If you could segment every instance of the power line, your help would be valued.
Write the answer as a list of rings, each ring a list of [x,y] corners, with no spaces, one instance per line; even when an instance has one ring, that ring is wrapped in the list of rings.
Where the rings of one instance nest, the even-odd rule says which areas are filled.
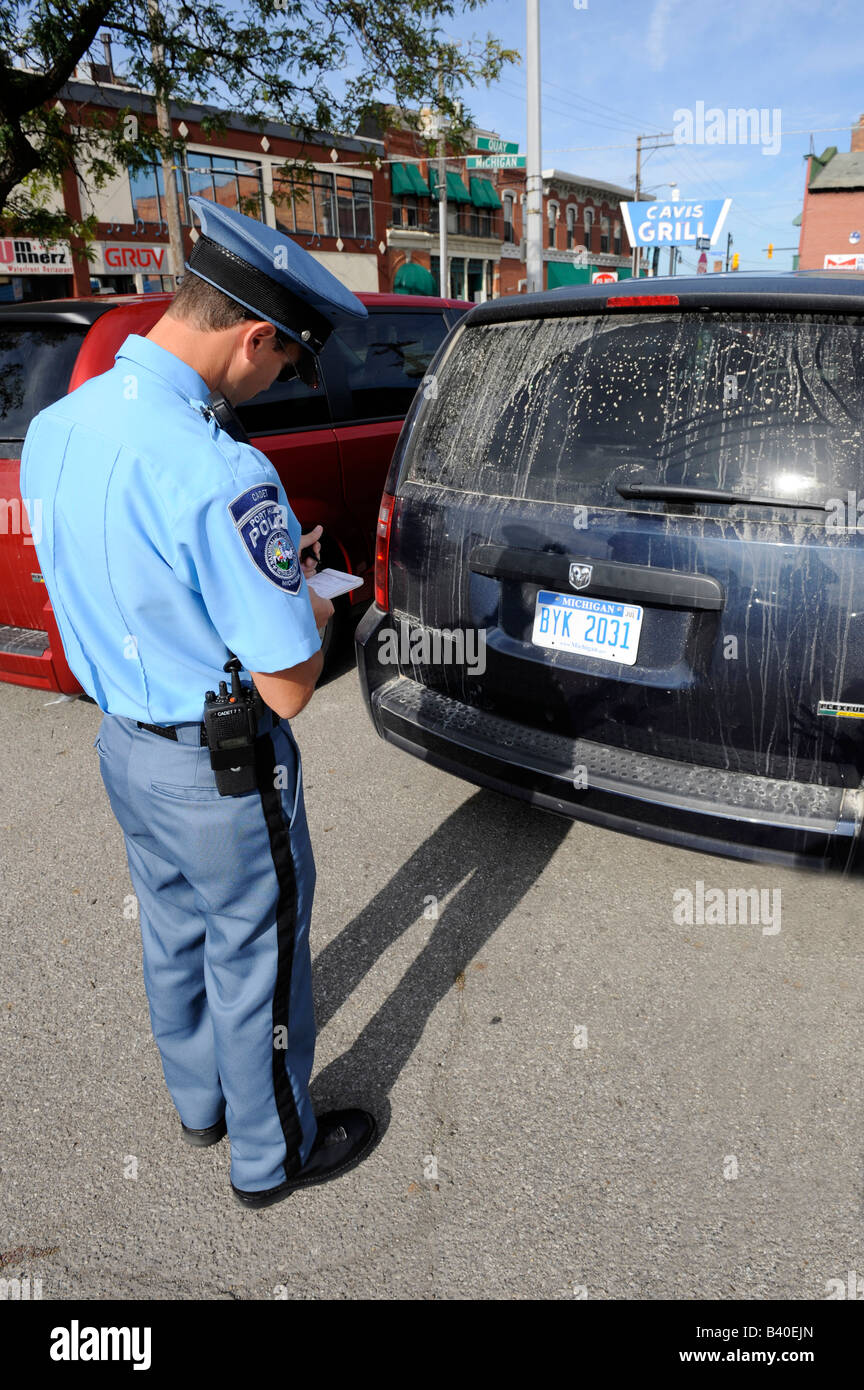
[[[597,120],[590,120],[590,106],[583,106],[576,101],[557,96],[549,96],[545,101],[555,101],[561,107],[565,107],[565,114],[573,113],[582,118],[586,125],[602,125],[623,131],[631,127],[637,131],[643,126],[637,120],[621,111],[615,111],[613,106],[607,108],[614,115],[599,113]],[[512,90],[504,90],[504,95],[522,95],[521,89],[508,79],[501,79],[497,85]],[[559,90],[558,83],[543,82],[543,86],[552,86]],[[564,114],[557,110],[557,115]]]
[[[627,125],[613,119],[600,112],[595,120],[580,107],[571,106],[562,99],[557,97],[547,97],[544,101],[544,109],[550,111],[552,115],[568,117],[572,115],[578,115],[585,125],[610,128],[627,132],[630,128],[630,118],[626,118]],[[499,81],[499,85],[502,89],[504,96],[508,97],[525,95],[519,87]],[[639,128],[634,124],[634,130]]]
[[[639,131],[646,125],[650,126],[656,123],[635,118],[617,109],[589,98],[574,96],[573,100],[601,109],[605,109],[623,118]],[[544,78],[544,85],[556,87],[560,90],[568,91],[569,89]],[[661,131],[662,127],[656,126],[657,134]]]

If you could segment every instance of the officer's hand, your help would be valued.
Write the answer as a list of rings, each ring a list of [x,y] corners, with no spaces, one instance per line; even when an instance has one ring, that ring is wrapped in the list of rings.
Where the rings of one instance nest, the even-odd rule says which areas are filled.
[[[320,553],[320,537],[323,532],[323,526],[317,525],[309,534],[301,534],[300,541],[300,555],[308,547],[312,547],[313,554],[303,560],[301,566],[304,574],[307,578],[316,572]]]
[[[333,604],[329,599],[323,598],[318,595],[311,588],[308,591],[315,618],[316,625],[319,630],[323,628],[335,612]]]

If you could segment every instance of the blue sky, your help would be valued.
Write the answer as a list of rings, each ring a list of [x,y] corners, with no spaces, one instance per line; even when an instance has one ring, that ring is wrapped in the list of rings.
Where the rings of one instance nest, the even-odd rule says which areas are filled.
[[[817,154],[830,143],[848,151],[851,126],[864,110],[864,7],[858,0],[727,0],[721,6],[686,0],[588,0],[586,9],[574,9],[573,0],[540,0],[543,165],[633,186],[636,135],[672,131],[675,109],[704,107],[780,109],[780,152],[765,156],[758,145],[676,144],[649,155],[642,178],[665,197],[664,183],[677,182],[684,199],[732,197],[732,206],[725,230],[731,231],[742,269],[789,269],[792,253],[776,251],[770,262],[763,248],[797,246],[798,230],[790,224],[801,207],[810,130]],[[525,147],[525,66],[510,65],[498,85],[466,92],[464,99],[478,123]],[[525,5],[511,0],[492,0],[477,11],[455,17],[441,27],[460,40],[492,33],[507,46],[525,52]],[[695,268],[695,254],[686,252],[680,268]]]

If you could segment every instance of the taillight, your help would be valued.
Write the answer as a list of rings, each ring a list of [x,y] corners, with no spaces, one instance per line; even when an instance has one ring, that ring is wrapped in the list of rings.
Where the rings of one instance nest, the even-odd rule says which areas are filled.
[[[642,295],[633,295],[611,296],[606,299],[606,308],[626,308],[634,306],[673,305],[679,305],[679,296],[672,294],[646,294]]]
[[[395,499],[393,495],[385,492],[382,497],[376,529],[376,544],[374,574],[375,602],[378,607],[384,610],[388,610],[389,598],[389,552],[390,532]]]

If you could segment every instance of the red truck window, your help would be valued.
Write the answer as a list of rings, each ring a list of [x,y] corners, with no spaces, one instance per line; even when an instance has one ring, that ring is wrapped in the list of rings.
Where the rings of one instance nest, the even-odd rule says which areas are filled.
[[[325,349],[340,355],[350,397],[349,420],[392,418],[406,415],[414,395],[426,372],[428,365],[449,330],[442,312],[381,311],[370,313],[367,318],[340,325]]]
[[[19,442],[23,440],[32,419],[38,412],[64,395],[67,390],[72,370],[86,330],[83,326],[59,326],[7,323],[0,325],[0,441]]]

